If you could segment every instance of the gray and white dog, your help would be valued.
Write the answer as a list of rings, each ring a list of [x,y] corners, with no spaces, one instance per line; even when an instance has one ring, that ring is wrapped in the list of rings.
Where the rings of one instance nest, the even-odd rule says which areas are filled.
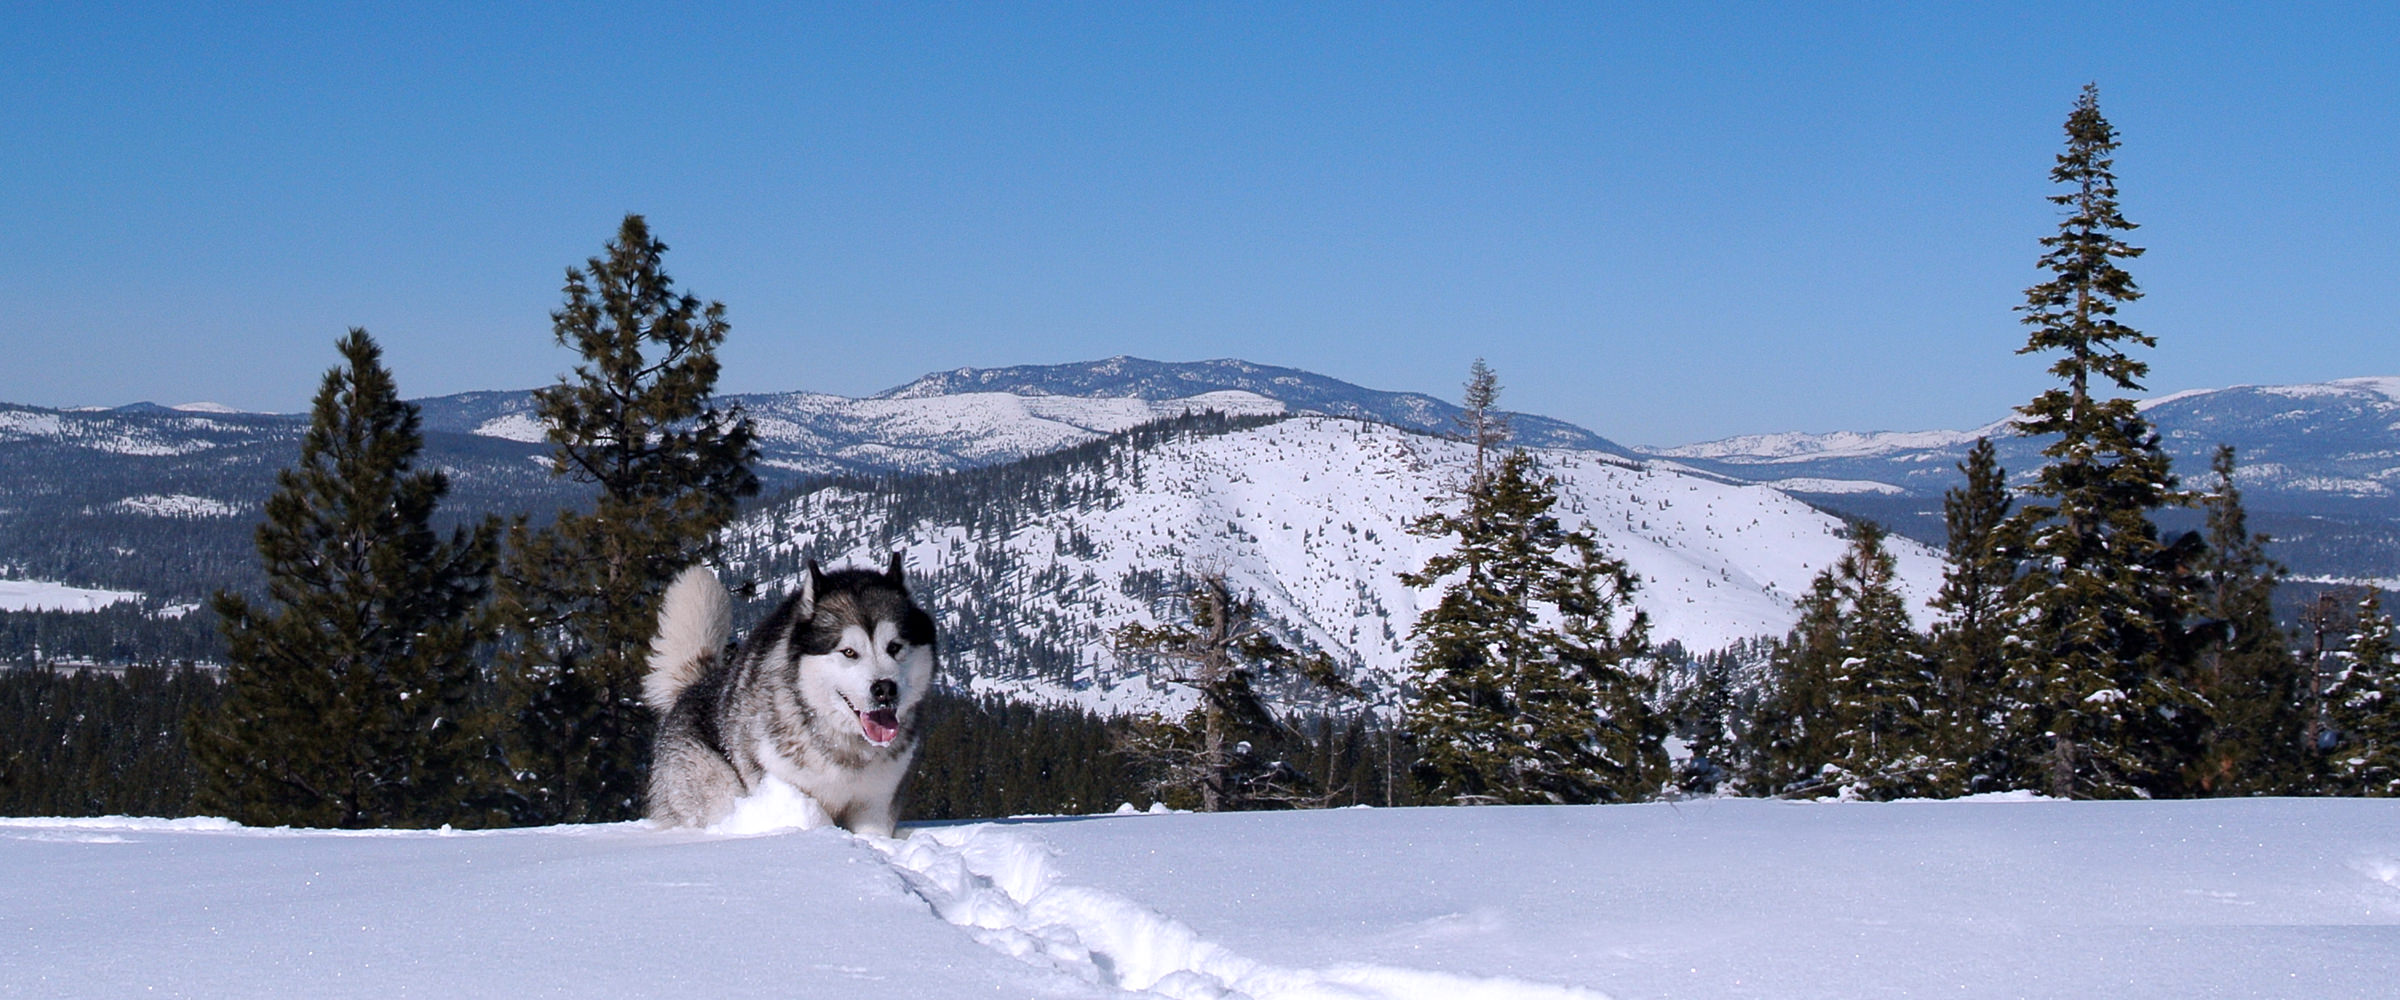
[[[825,573],[811,560],[799,591],[788,598],[726,659],[731,627],[730,601],[724,586],[704,566],[687,569],[666,592],[648,663],[644,698],[661,716],[648,787],[648,816],[670,826],[707,826],[720,821],[767,776],[778,777],[814,798],[832,820],[850,831],[890,837],[897,819],[894,798],[917,747],[921,706],[935,668],[935,624],[906,591],[897,553],[885,571],[848,569]]]

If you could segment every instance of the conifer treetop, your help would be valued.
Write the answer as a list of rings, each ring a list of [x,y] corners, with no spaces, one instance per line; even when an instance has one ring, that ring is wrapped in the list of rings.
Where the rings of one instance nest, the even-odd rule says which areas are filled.
[[[559,471],[593,482],[616,499],[684,494],[699,480],[702,494],[729,497],[754,495],[758,487],[748,468],[755,459],[751,425],[738,409],[719,411],[711,397],[721,368],[715,353],[730,330],[723,304],[677,291],[662,262],[667,246],[652,235],[642,215],[630,214],[600,255],[567,270],[564,306],[552,314],[555,341],[579,354],[573,377],[535,392],[537,407],[557,448]]]
[[[2049,177],[2069,189],[2047,199],[2066,210],[2057,233],[2039,241],[2047,249],[2038,263],[2054,277],[2026,290],[2026,302],[2017,308],[2023,323],[2033,328],[2019,354],[2056,350],[2066,352],[2049,370],[2069,384],[2022,407],[2020,425],[2027,434],[2057,433],[2066,423],[2083,424],[2089,420],[2090,380],[2096,374],[2121,390],[2140,391],[2149,366],[2125,354],[2119,344],[2155,347],[2155,339],[2116,320],[2118,306],[2142,297],[2137,285],[2116,262],[2140,256],[2145,249],[2128,244],[2118,235],[2139,228],[2121,214],[2111,154],[2119,145],[2115,129],[2099,111],[2096,85],[2087,84],[2066,122],[2067,150],[2059,155]]]

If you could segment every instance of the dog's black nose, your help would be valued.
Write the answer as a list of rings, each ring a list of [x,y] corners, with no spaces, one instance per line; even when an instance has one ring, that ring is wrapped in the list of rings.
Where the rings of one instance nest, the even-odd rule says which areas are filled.
[[[870,693],[875,705],[880,708],[892,707],[897,699],[897,687],[896,682],[890,679],[880,679],[873,682],[870,687]]]

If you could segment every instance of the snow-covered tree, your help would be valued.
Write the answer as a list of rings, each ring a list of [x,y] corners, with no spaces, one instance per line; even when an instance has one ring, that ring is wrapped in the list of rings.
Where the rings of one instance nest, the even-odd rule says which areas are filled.
[[[752,426],[738,408],[720,408],[711,397],[719,369],[715,353],[728,331],[723,305],[678,292],[660,264],[667,246],[653,238],[641,215],[628,215],[603,255],[567,272],[564,307],[552,315],[556,340],[582,356],[572,375],[534,395],[553,447],[553,471],[597,487],[591,511],[561,511],[551,525],[537,529],[521,518],[510,530],[495,605],[507,642],[504,659],[516,731],[506,750],[511,815],[520,822],[604,822],[636,817],[653,722],[642,701],[642,672],[659,596],[673,576],[709,553],[715,533],[733,519],[739,499],[758,492]]]
[[[2348,640],[2344,668],[2324,695],[2330,720],[2327,759],[2329,790],[2343,795],[2400,796],[2400,640],[2391,617],[2380,609],[2380,592],[2370,588],[2359,604]]]
[[[1648,618],[1631,604],[1638,579],[1621,562],[1606,557],[1589,531],[1567,531],[1551,511],[1557,500],[1556,481],[1537,473],[1532,456],[1520,450],[1504,456],[1482,481],[1465,490],[1463,510],[1426,515],[1410,526],[1419,537],[1456,539],[1455,547],[1402,579],[1415,588],[1444,587],[1438,603],[1424,611],[1412,632],[1418,646],[1412,665],[1418,692],[1405,721],[1422,754],[1417,776],[1433,798],[1463,803],[1574,803],[1639,800],[1655,795],[1667,778],[1663,721],[1649,705],[1657,679],[1641,659],[1648,649]]]
[[[2120,235],[2136,227],[2119,213],[2111,153],[2118,147],[2116,131],[2099,112],[2096,88],[2086,86],[2066,124],[2067,146],[2050,175],[2068,190],[2049,199],[2067,211],[2040,262],[2053,276],[2028,290],[2021,320],[2033,328],[2021,353],[2060,352],[2050,371],[2064,382],[2019,408],[2018,431],[2053,438],[2026,503],[2010,518],[2010,536],[2023,539],[2022,567],[2009,592],[2008,722],[2000,759],[2011,783],[2062,797],[2121,797],[2183,794],[2207,724],[2204,701],[2193,688],[2192,665],[2199,640],[2188,627],[2199,582],[2193,568],[2202,547],[2197,535],[2163,541],[2150,515],[2183,499],[2158,435],[2130,398],[2096,396],[2095,390],[2139,390],[2148,365],[2125,354],[2127,345],[2155,346],[2155,339],[2117,321],[2118,308],[2141,294],[2118,262],[2141,254]]]
[[[465,821],[475,760],[488,734],[468,727],[477,680],[472,654],[481,637],[474,614],[488,591],[497,526],[492,520],[441,539],[430,524],[449,483],[443,473],[413,467],[422,445],[417,408],[401,399],[373,339],[355,328],[337,345],[344,361],[324,377],[296,465],[280,472],[256,538],[268,583],[265,603],[222,592],[214,599],[228,647],[223,705],[190,720],[191,744],[202,777],[198,807],[249,824],[331,827],[426,826]]]

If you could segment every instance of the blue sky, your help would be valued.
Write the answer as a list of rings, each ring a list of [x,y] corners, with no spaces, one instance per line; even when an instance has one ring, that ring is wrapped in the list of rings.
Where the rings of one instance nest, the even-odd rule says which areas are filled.
[[[409,395],[543,385],[572,363],[548,332],[565,268],[595,254],[626,211],[647,214],[683,287],[729,307],[724,389],[870,394],[935,369],[1142,356],[1170,361],[1231,356],[1452,399],[1471,359],[1486,356],[1503,377],[1505,405],[1571,420],[1629,444],[1671,444],[1757,431],[1973,427],[2046,386],[2012,313],[2055,216],[2043,199],[2064,116],[2086,80],[2125,139],[2117,169],[2144,256],[2129,267],[2148,295],[2122,318],[2157,337],[2152,390],[2400,372],[2400,6],[2055,5],[612,5],[601,15],[572,5],[59,5],[9,3],[0,22],[0,400],[49,406],[211,400],[250,409],[301,410],[347,326],[370,328]]]

